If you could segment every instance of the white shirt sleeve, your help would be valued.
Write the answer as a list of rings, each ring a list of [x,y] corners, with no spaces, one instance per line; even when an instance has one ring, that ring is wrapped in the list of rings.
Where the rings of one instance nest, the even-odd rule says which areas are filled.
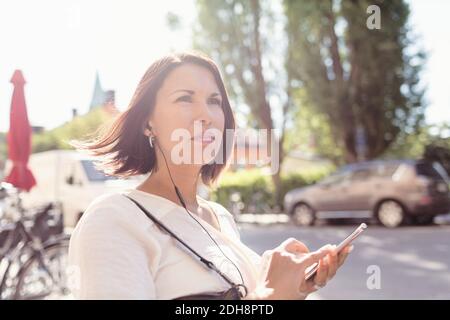
[[[161,254],[161,249],[157,240],[151,236],[151,232],[140,224],[132,223],[132,219],[138,219],[127,210],[112,203],[102,203],[101,205],[93,206],[88,209],[80,221],[71,238],[69,253],[69,263],[73,273],[72,286],[76,298],[81,299],[156,299],[155,286],[153,274]]]
[[[236,238],[240,241],[241,240],[239,227],[237,225],[234,219],[234,218],[231,213],[229,213],[228,218],[230,220],[230,224],[231,224],[235,233]]]

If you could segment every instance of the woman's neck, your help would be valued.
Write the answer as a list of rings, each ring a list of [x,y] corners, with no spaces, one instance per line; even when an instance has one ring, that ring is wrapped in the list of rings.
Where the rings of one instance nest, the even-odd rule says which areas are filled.
[[[194,170],[191,168],[183,168],[183,166],[171,166],[170,172],[174,182],[180,192],[187,207],[195,208],[198,207],[197,196],[197,189],[198,171]],[[162,196],[178,204],[182,205],[178,198],[168,171],[165,167],[160,167],[157,171],[153,173],[141,184],[136,189]]]

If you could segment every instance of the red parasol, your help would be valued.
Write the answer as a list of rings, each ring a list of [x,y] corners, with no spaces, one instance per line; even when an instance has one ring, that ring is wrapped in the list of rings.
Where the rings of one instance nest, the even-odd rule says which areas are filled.
[[[12,170],[6,178],[5,181],[11,183],[17,188],[29,191],[36,183],[34,176],[27,166],[27,165],[31,151],[31,128],[28,119],[24,93],[25,80],[21,71],[16,69],[10,82],[14,84],[14,89],[12,98],[10,118],[10,127],[7,138],[8,144],[8,156],[13,163]]]

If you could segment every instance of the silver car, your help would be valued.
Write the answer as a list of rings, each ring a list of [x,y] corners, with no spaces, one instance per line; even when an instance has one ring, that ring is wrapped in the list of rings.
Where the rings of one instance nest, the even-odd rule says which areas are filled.
[[[450,202],[449,179],[443,167],[436,162],[430,163],[419,160],[394,160],[382,161],[378,160],[359,163],[343,167],[335,173],[314,185],[292,190],[285,195],[284,202],[285,212],[291,215],[293,220],[296,224],[305,226],[312,225],[318,219],[361,218],[376,218],[378,222],[387,227],[397,227],[406,222],[418,224],[427,224],[432,223],[435,216],[450,212]]]

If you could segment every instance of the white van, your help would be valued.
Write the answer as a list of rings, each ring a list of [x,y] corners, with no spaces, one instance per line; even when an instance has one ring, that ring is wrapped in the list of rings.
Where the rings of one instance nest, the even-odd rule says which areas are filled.
[[[61,204],[64,216],[64,226],[67,228],[73,228],[89,204],[99,195],[137,186],[145,177],[145,175],[135,177],[127,179],[121,179],[114,177],[110,177],[95,169],[92,158],[87,157],[76,151],[68,150],[53,150],[30,155],[29,166],[35,177],[37,183],[28,193],[23,191],[23,204],[25,208],[29,208],[50,202],[56,202]],[[11,165],[8,159],[4,172],[9,172]]]

